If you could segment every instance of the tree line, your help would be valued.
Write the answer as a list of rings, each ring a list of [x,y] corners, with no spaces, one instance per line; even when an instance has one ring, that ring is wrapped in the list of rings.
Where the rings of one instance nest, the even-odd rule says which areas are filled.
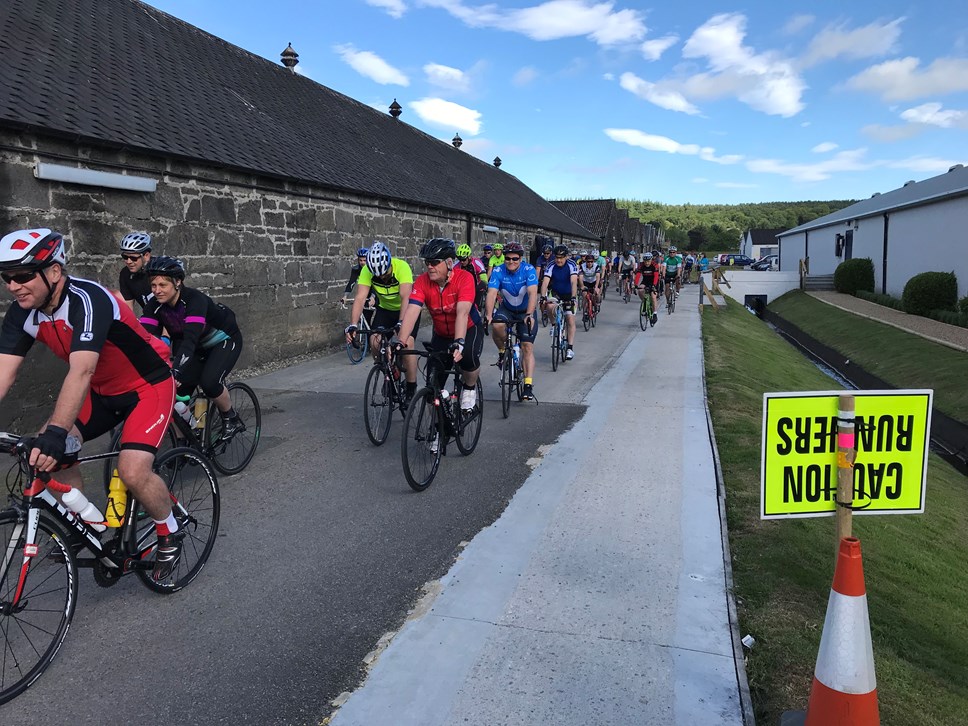
[[[629,215],[663,230],[668,243],[687,249],[718,252],[738,250],[741,238],[748,229],[790,229],[851,205],[855,200],[749,203],[732,205],[716,204],[692,204],[672,205],[646,200],[617,199],[617,206],[628,210]]]

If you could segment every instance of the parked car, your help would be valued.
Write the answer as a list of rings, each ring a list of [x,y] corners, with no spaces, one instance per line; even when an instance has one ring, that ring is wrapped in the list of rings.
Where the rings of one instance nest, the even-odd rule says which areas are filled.
[[[775,254],[771,255],[767,255],[757,260],[750,266],[752,270],[762,271],[779,269],[779,256]]]
[[[745,267],[753,264],[755,261],[751,258],[745,255],[739,254],[726,254],[724,255],[720,255],[721,260],[720,261],[721,266]]]

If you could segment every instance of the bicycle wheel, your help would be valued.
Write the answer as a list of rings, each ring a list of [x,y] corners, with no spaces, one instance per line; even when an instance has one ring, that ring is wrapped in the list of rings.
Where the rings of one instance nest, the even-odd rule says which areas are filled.
[[[561,332],[561,324],[557,320],[554,327],[552,330],[552,365],[553,371],[557,371],[560,353],[559,341]]]
[[[207,561],[216,540],[220,515],[220,495],[217,479],[212,466],[204,455],[189,447],[178,447],[156,458],[153,469],[165,482],[172,500],[172,508],[180,529],[186,530],[181,556],[171,577],[167,581],[157,582],[153,580],[151,570],[135,570],[145,586],[156,592],[168,594],[181,590],[197,576]],[[151,518],[146,514],[137,520],[134,531],[129,533],[129,547],[143,558],[147,555],[152,555],[157,543],[155,527]],[[128,506],[137,506],[137,501],[131,498]]]
[[[438,470],[444,444],[443,437],[442,414],[435,402],[436,394],[432,388],[426,387],[419,390],[410,402],[404,422],[404,430],[401,441],[401,451],[404,473],[410,487],[415,491],[423,491],[431,484]]]
[[[368,437],[374,445],[379,446],[385,442],[388,436],[392,419],[393,407],[391,395],[392,384],[387,378],[380,366],[373,366],[366,380],[363,405],[365,426]]]
[[[37,552],[30,560],[17,605],[12,604],[20,586],[20,577],[24,562],[26,523],[11,509],[0,514],[0,550],[5,552],[6,565],[0,573],[0,704],[7,702],[21,693],[40,677],[57,653],[67,634],[76,604],[78,587],[76,562],[67,537],[59,525],[44,516],[40,516],[35,541]]]
[[[670,314],[675,311],[676,297],[676,293],[674,290],[670,298]]]
[[[240,382],[233,382],[227,386],[232,406],[243,424],[242,428],[227,438],[223,434],[224,423],[221,416],[216,414],[216,408],[213,402],[209,402],[209,413],[206,417],[204,441],[208,442],[204,452],[220,473],[230,475],[239,473],[247,466],[255,454],[261,435],[261,408],[255,393],[248,385]]]
[[[500,384],[501,392],[502,414],[504,418],[508,418],[510,409],[514,371],[513,356],[513,351],[509,348],[505,353],[502,367]]]
[[[458,405],[456,416],[457,426],[456,443],[459,451],[466,456],[473,452],[478,442],[482,426],[484,401],[483,396],[483,388],[479,379],[476,385],[477,403],[472,411],[464,412]]]
[[[170,424],[168,427],[157,452],[156,456],[167,451],[177,447],[179,445],[174,424]],[[103,487],[106,494],[109,490],[109,483],[114,471],[118,465],[117,455],[104,460],[103,471]],[[109,451],[119,452],[122,427],[117,427],[112,434]],[[173,412],[173,416],[178,415]]]
[[[589,303],[587,299],[586,299],[582,307],[583,307],[582,319],[583,327],[586,332],[589,330],[591,323],[591,316],[592,312],[589,308]]]
[[[623,299],[626,304],[630,301],[631,295],[630,289],[626,286],[625,286],[623,290]]]
[[[351,342],[345,344],[346,352],[351,363],[355,365],[361,362],[366,355],[369,343],[369,336],[365,330],[361,329],[353,333]]]
[[[524,377],[523,370],[519,361],[515,362],[513,374],[514,386],[516,391],[517,399],[521,403],[524,399],[523,395]]]

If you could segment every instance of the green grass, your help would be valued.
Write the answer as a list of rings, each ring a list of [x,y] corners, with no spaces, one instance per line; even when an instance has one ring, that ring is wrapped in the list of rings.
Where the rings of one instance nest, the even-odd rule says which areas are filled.
[[[794,291],[770,303],[769,309],[797,326],[810,335],[841,353],[852,362],[898,388],[931,388],[935,391],[934,406],[959,421],[968,422],[968,385],[965,380],[968,369],[968,354],[927,340],[918,336],[835,308],[799,291]]]
[[[760,521],[759,517],[759,475],[762,397],[766,391],[833,390],[838,386],[744,308],[730,301],[726,309],[702,313],[709,401],[725,480],[728,527],[741,632],[753,634],[758,644],[749,652],[748,673],[758,724],[777,724],[782,711],[806,708],[833,574],[835,529],[834,518]],[[925,514],[854,517],[854,532],[862,543],[882,724],[921,726],[968,723],[968,531],[968,480],[936,456],[930,456]]]

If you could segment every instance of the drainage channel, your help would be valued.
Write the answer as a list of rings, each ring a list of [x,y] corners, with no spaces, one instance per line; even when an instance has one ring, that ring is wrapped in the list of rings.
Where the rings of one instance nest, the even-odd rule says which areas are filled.
[[[779,335],[799,351],[825,374],[845,388],[853,390],[885,390],[897,388],[852,363],[841,354],[816,340],[791,323],[761,305],[759,310],[751,310]],[[968,475],[968,426],[933,408],[932,413],[930,448],[964,475]]]

